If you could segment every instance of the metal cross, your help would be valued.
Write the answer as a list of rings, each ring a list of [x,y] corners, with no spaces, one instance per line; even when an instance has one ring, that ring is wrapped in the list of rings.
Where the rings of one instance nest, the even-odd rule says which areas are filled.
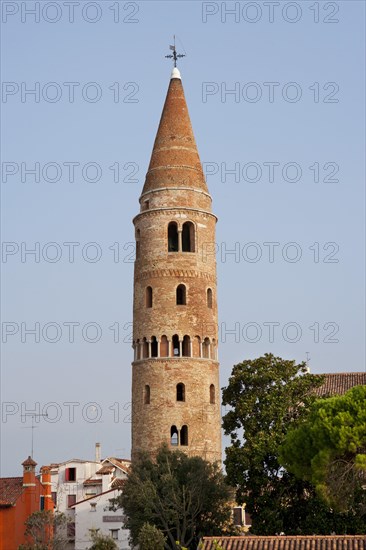
[[[169,47],[170,49],[173,53],[164,57],[169,58],[174,60],[174,67],[176,67],[178,58],[186,57],[185,56],[185,54],[177,54],[175,42],[175,34],[174,37],[174,45],[170,45]]]

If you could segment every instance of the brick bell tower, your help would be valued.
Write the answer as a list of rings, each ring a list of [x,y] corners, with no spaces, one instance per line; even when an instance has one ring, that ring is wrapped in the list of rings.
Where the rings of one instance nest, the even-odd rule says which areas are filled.
[[[133,340],[134,358],[132,365],[132,460],[136,459],[141,451],[149,451],[153,455],[164,441],[173,448],[212,461],[221,461],[221,430],[219,368],[217,351],[218,331],[216,278],[216,261],[213,253],[205,254],[207,250],[213,250],[217,217],[211,211],[211,199],[204,176],[191,124],[179,70],[174,67],[172,74],[143,189],[140,199],[140,212],[134,219],[136,246],[136,258],[134,270]]]

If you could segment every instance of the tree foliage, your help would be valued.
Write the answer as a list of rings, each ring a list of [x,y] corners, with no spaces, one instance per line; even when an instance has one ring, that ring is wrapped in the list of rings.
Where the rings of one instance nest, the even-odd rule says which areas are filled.
[[[138,544],[140,550],[164,550],[165,546],[166,538],[162,532],[153,525],[148,523],[144,523],[139,533],[138,538]]]
[[[129,529],[132,543],[137,545],[139,535],[145,523],[149,523],[164,533],[166,539],[165,548],[174,550],[183,546],[195,548],[201,535],[218,535],[229,521],[230,509],[228,502],[230,495],[230,490],[218,465],[209,463],[198,457],[190,457],[179,451],[170,451],[167,446],[162,446],[154,460],[146,453],[141,455],[140,459],[134,463],[121,495],[111,501],[111,509],[122,508],[127,518],[125,526]]]
[[[65,533],[65,528],[67,520],[65,515],[59,512],[55,512],[48,510],[44,510],[35,512],[28,517],[25,523],[26,528],[25,533],[26,537],[30,539],[29,543],[20,546],[18,550],[63,550],[67,544],[68,540]]]
[[[229,482],[237,487],[237,498],[239,502],[246,502],[246,507],[252,515],[252,534],[271,535],[283,532],[294,535],[342,533],[355,534],[365,532],[366,525],[365,516],[360,514],[360,509],[335,510],[318,495],[310,477],[299,479],[284,468],[280,454],[288,433],[306,423],[316,401],[323,404],[324,400],[316,400],[314,389],[324,382],[324,377],[308,375],[305,363],[298,364],[267,354],[257,359],[244,361],[233,368],[228,387],[223,390],[223,405],[231,405],[231,410],[224,416],[223,423],[226,434],[231,435],[231,446],[226,449],[226,467]],[[305,441],[298,438],[297,455],[307,454]]]
[[[231,437],[231,444],[226,450],[226,458],[225,462],[228,480],[237,490],[237,499],[239,503],[246,502],[246,507],[252,516],[252,526],[251,531],[255,534],[272,535],[277,533],[300,534],[306,531],[306,525],[311,523],[311,511],[314,507],[312,491],[307,487],[285,472],[278,459],[278,451],[290,426],[296,426],[306,417],[311,403],[315,400],[314,391],[323,381],[321,377],[308,374],[306,364],[275,357],[270,353],[256,359],[246,361],[234,366],[228,385],[223,391],[223,404],[231,407],[222,420],[225,433]]]
[[[366,386],[358,386],[349,390],[345,395],[319,400],[313,404],[310,414],[304,423],[295,428],[290,429],[281,448],[280,456],[285,467],[299,478],[311,482],[315,487],[319,495],[331,506],[341,512],[356,510],[362,514],[366,514],[366,497],[363,488],[366,484]]]
[[[222,420],[225,433],[231,436],[231,444],[226,450],[226,469],[229,482],[237,487],[237,496],[239,503],[246,502],[251,512],[258,512],[254,501],[262,496],[264,491],[272,491],[274,479],[278,481],[282,468],[278,460],[278,450],[290,426],[295,426],[306,416],[310,404],[315,400],[313,390],[323,382],[321,377],[308,374],[305,362],[296,365],[295,361],[282,359],[266,353],[264,356],[253,360],[246,360],[234,366],[228,385],[223,391],[223,404],[231,407]]]
[[[91,533],[91,538],[93,543],[89,550],[117,550],[117,545],[113,539],[109,536],[103,535],[104,534],[99,534],[97,530],[95,530],[95,531]]]

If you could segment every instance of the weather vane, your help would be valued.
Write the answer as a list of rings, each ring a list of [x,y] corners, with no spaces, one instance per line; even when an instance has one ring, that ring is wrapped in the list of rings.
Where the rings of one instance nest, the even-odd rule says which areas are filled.
[[[176,67],[178,58],[181,58],[187,56],[184,54],[177,54],[175,42],[175,34],[174,37],[174,45],[171,45],[169,46],[170,50],[174,53],[164,56],[167,58],[173,59],[174,61],[174,67]]]

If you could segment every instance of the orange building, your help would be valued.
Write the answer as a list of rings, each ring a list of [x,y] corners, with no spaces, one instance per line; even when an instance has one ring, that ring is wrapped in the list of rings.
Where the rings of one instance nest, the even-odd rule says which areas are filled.
[[[25,535],[25,522],[31,514],[42,509],[47,510],[53,510],[53,504],[51,496],[51,487],[50,470],[45,467],[41,468],[41,480],[36,476],[35,469],[37,464],[30,456],[22,463],[23,469],[23,477],[0,478],[0,550],[17,550],[19,545],[27,542]]]

